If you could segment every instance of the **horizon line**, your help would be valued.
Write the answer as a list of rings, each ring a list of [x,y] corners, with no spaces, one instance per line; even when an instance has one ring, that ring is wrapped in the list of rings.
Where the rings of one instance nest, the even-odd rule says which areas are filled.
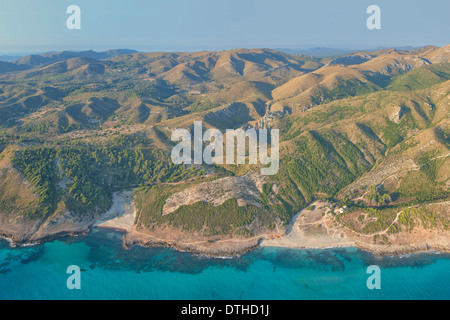
[[[155,49],[131,47],[106,47],[103,49],[98,48],[92,49],[85,49],[82,45],[80,49],[72,48],[57,48],[38,50],[14,51],[4,51],[0,49],[0,56],[5,56],[13,57],[17,56],[40,55],[48,53],[73,52],[85,52],[92,51],[98,53],[115,50],[133,50],[138,52],[136,53],[148,53],[165,52],[169,53],[208,52],[217,52],[243,49],[244,50],[267,49],[279,51],[287,50],[296,51],[309,51],[322,49],[339,51],[344,52],[371,51],[386,49],[415,50],[426,47],[443,47],[446,45],[427,44],[417,46],[411,45],[379,45],[369,46],[365,45],[357,46],[329,46],[325,45],[299,46],[284,45],[274,46],[263,46],[257,47],[251,46],[247,47],[243,46],[231,47],[213,48],[203,49],[199,47],[191,49],[187,47],[178,49],[174,48],[155,48]]]

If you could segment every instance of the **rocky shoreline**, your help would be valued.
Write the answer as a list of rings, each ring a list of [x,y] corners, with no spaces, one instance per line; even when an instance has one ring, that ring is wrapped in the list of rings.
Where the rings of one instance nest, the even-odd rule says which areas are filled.
[[[450,253],[450,238],[446,234],[429,238],[425,238],[406,244],[389,245],[381,244],[372,244],[340,227],[333,226],[332,216],[327,211],[327,203],[315,202],[312,210],[305,209],[297,214],[288,226],[284,226],[271,231],[261,230],[251,238],[224,237],[213,240],[204,238],[201,234],[189,234],[173,229],[163,229],[150,232],[146,230],[136,230],[135,219],[137,213],[133,203],[132,190],[114,194],[113,207],[105,214],[100,217],[90,219],[76,220],[69,214],[61,215],[54,222],[20,221],[16,220],[0,225],[0,237],[7,239],[12,247],[19,246],[40,244],[62,238],[72,238],[86,235],[94,228],[109,229],[124,232],[123,245],[126,249],[134,246],[153,247],[170,247],[179,251],[196,253],[213,257],[236,257],[261,247],[277,247],[306,250],[310,249],[357,248],[363,251],[369,252],[379,257],[386,256],[397,256],[423,252],[435,252]]]
[[[141,241],[125,242],[124,240],[124,247],[128,249],[134,246],[149,247],[160,247],[173,248],[181,252],[187,252],[191,253],[198,254],[215,258],[230,257],[238,257],[249,252],[260,248],[259,242],[253,245],[239,248],[240,249],[232,248],[222,248],[218,249],[208,248],[203,248],[192,246],[187,246],[169,242],[139,242]]]
[[[438,246],[431,246],[424,244],[425,245],[390,249],[389,248],[379,248],[375,249],[369,248],[365,246],[358,245],[357,248],[363,251],[371,253],[378,257],[396,256],[400,256],[413,254],[424,253],[450,253],[450,248],[442,246],[436,245]]]
[[[162,247],[173,248],[181,252],[188,252],[217,258],[226,257],[237,257],[259,248],[268,247],[263,244],[266,239],[262,238],[242,244],[238,246],[215,246],[205,241],[203,245],[188,245],[171,241],[154,241],[147,239],[133,237],[131,233],[124,233],[123,247],[129,249],[134,246],[149,247]],[[353,246],[340,245],[324,247],[303,247],[293,246],[295,247],[280,246],[279,248],[295,249],[300,250],[331,250],[337,248],[355,248],[372,254],[378,257],[408,255],[422,253],[450,253],[450,248],[442,245],[430,245],[426,244],[420,245],[399,247],[399,246],[392,247],[382,246],[369,246],[359,243]],[[17,240],[13,235],[1,233],[0,237],[8,241],[11,247],[19,247],[43,244],[43,243],[66,238],[74,238],[87,235],[94,228],[110,229],[120,232],[125,231],[117,228],[99,227],[94,227],[85,231],[75,232],[61,232],[57,234],[53,234],[37,239],[31,241],[25,240]]]

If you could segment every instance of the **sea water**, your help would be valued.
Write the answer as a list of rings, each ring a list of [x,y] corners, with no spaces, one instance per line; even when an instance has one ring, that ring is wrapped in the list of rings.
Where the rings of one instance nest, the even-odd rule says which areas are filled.
[[[407,256],[378,258],[355,248],[318,250],[304,250],[277,248],[262,248],[232,259],[219,259],[191,253],[179,252],[170,248],[145,248],[137,246],[130,249],[122,248],[122,233],[101,229],[94,229],[88,236],[54,241],[40,245],[14,248],[10,248],[8,242],[0,239],[0,299],[213,299],[406,299],[450,299],[450,255],[433,253],[414,254]],[[81,290],[68,290],[66,283],[68,278],[67,267],[75,264],[81,268]],[[366,283],[368,278],[367,269],[369,265],[378,265],[381,270],[381,290],[368,290]]]

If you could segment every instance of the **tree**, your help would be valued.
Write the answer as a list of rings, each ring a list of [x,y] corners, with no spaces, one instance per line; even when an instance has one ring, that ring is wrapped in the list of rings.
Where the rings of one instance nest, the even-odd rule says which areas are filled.
[[[374,186],[370,186],[369,193],[367,197],[367,198],[369,201],[371,205],[372,201],[375,201],[376,204],[378,204],[378,202],[380,195],[377,190],[376,186],[372,185]]]
[[[388,195],[390,194],[385,194],[381,196],[380,201],[380,203],[383,207],[383,205],[387,205],[388,203],[392,201],[390,196]]]

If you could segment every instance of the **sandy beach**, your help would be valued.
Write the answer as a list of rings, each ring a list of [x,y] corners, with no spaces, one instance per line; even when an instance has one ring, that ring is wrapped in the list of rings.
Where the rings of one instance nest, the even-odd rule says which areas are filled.
[[[115,229],[119,230],[130,231],[134,224],[136,215],[136,208],[133,201],[133,191],[123,191],[119,192],[115,192],[113,195],[113,204],[109,211],[102,216],[101,219],[97,220],[94,226],[97,227]]]
[[[263,230],[250,238],[244,238],[228,237],[212,239],[207,239],[200,233],[186,233],[181,230],[164,227],[154,229],[150,232],[136,229],[135,223],[137,212],[133,199],[133,190],[113,193],[113,203],[111,208],[94,222],[90,220],[74,222],[70,215],[59,217],[58,224],[44,223],[29,237],[24,240],[11,235],[18,234],[14,232],[1,232],[2,237],[10,239],[12,245],[47,241],[64,236],[74,236],[88,232],[93,227],[106,228],[127,232],[124,236],[124,246],[128,247],[133,245],[152,246],[167,246],[174,247],[181,251],[186,251],[200,253],[212,256],[231,256],[241,254],[259,247],[276,247],[298,249],[327,249],[332,248],[355,247],[371,252],[379,256],[406,254],[429,251],[448,252],[450,238],[447,233],[442,234],[437,231],[416,228],[414,234],[402,233],[395,235],[395,242],[389,245],[377,244],[372,243],[372,235],[361,235],[337,223],[332,212],[330,203],[317,201],[296,215],[286,229],[282,228],[275,230]]]
[[[315,202],[312,206],[299,212],[294,218],[288,227],[285,235],[279,238],[273,239],[266,239],[261,242],[261,246],[272,247],[280,247],[304,249],[311,249],[345,247],[357,247],[356,243],[347,237],[340,227],[335,226],[331,218],[331,211],[327,203]]]
[[[296,249],[317,249],[347,247],[357,247],[357,244],[346,236],[341,227],[335,225],[331,211],[329,207],[329,203],[316,202],[310,207],[315,209],[304,209],[295,216],[285,232],[285,230],[274,230],[265,232],[250,238],[229,238],[217,239],[214,241],[208,241],[200,234],[186,234],[178,230],[173,230],[164,228],[151,230],[153,232],[147,232],[137,231],[134,226],[125,236],[124,239],[125,246],[131,246],[135,244],[146,246],[170,246],[182,251],[196,252],[214,256],[228,256],[247,252],[260,246],[265,247],[282,247]]]
[[[266,239],[261,242],[261,246],[272,247],[279,247],[305,249],[317,249],[349,247],[357,247],[362,250],[370,252],[378,256],[409,254],[417,252],[427,252],[431,251],[442,252],[449,252],[450,238],[447,233],[443,233],[435,230],[424,229],[418,226],[414,229],[414,233],[404,232],[391,236],[389,245],[372,243],[373,235],[368,235],[358,234],[351,230],[335,222],[332,215],[329,203],[314,202],[310,207],[303,210],[296,216],[288,227],[285,235],[275,239]]]

